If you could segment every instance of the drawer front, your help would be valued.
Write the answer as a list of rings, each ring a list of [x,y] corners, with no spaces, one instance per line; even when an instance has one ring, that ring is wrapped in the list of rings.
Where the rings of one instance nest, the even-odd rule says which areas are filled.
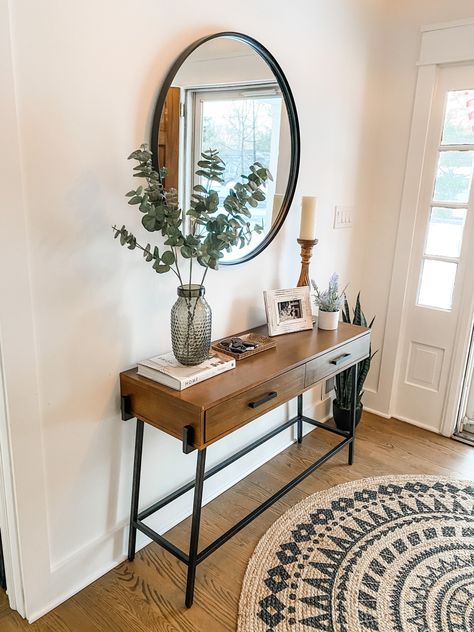
[[[306,364],[305,387],[308,387],[316,383],[337,373],[346,366],[348,366],[368,355],[370,342],[370,335],[368,334],[347,343],[330,352],[324,354]]]
[[[296,396],[304,389],[305,366],[300,366],[241,394],[231,398],[211,408],[206,411],[205,434],[205,439],[207,443],[235,429],[256,418]]]

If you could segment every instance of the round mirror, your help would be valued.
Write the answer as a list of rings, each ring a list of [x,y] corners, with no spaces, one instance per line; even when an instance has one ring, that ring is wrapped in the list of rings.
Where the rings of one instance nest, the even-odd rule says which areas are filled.
[[[217,151],[224,167],[218,181],[211,185],[219,197],[219,205],[224,206],[238,183],[254,186],[251,175],[264,169],[268,175],[257,200],[253,200],[249,214],[247,237],[225,254],[218,265],[230,265],[247,261],[262,251],[276,235],[286,216],[294,194],[299,168],[300,140],[296,107],[287,81],[279,65],[270,53],[254,39],[238,33],[228,32],[211,35],[197,41],[181,54],[166,77],[155,107],[150,145],[155,168],[162,169],[164,189],[175,190],[181,208],[190,209],[195,188],[203,185],[203,172],[209,152]],[[184,221],[193,221],[185,215]]]

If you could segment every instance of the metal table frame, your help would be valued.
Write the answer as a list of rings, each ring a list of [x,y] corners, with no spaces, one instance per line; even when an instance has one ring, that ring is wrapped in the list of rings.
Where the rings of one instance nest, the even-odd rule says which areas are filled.
[[[303,415],[303,394],[297,395],[297,415],[283,424],[237,452],[209,470],[205,472],[206,448],[198,450],[195,479],[186,484],[156,503],[139,512],[139,495],[143,442],[144,421],[137,418],[130,523],[128,557],[130,561],[134,560],[136,549],[136,534],[139,530],[176,557],[188,567],[185,604],[189,608],[193,603],[196,572],[197,566],[222,545],[327,461],[348,445],[348,463],[352,466],[354,454],[357,395],[357,388],[353,388],[351,405],[351,430],[347,432],[332,427]],[[301,444],[303,437],[303,422],[343,437],[342,441],[336,445],[215,540],[199,552],[198,547],[204,481],[286,429],[296,424],[297,428],[297,442]],[[194,494],[189,553],[184,552],[145,524],[143,520],[194,488]],[[186,431],[183,438],[183,451],[187,453],[195,450],[189,444],[189,438]],[[352,384],[357,385],[357,363],[350,368],[352,375]],[[123,418],[132,418],[129,414],[123,412]]]

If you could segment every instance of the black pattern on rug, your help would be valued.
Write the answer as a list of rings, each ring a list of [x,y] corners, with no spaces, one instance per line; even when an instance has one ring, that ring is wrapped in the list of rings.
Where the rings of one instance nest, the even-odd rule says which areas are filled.
[[[314,630],[332,632],[474,632],[474,482],[415,475],[366,479],[338,486],[309,497],[290,510],[272,526],[259,543],[247,569],[242,591],[239,616],[239,632],[301,632]]]

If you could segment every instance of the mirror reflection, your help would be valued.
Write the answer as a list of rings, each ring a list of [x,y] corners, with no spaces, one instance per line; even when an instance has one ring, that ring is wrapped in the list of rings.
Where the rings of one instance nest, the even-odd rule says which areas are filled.
[[[203,184],[201,176],[196,174],[198,160],[202,160],[202,153],[217,149],[226,167],[222,175],[223,183],[214,185],[221,204],[235,184],[242,181],[241,174],[248,174],[250,165],[258,162],[271,172],[273,179],[266,182],[264,189],[265,197],[252,211],[252,216],[249,220],[250,228],[258,227],[252,234],[250,241],[226,254],[221,263],[231,263],[254,251],[278,221],[282,204],[289,182],[292,151],[289,117],[279,84],[265,60],[247,42],[225,36],[205,41],[187,57],[175,75],[166,95],[161,113],[158,137],[155,142],[160,167],[166,167],[165,190],[176,189],[180,207],[189,209],[194,185]]]

